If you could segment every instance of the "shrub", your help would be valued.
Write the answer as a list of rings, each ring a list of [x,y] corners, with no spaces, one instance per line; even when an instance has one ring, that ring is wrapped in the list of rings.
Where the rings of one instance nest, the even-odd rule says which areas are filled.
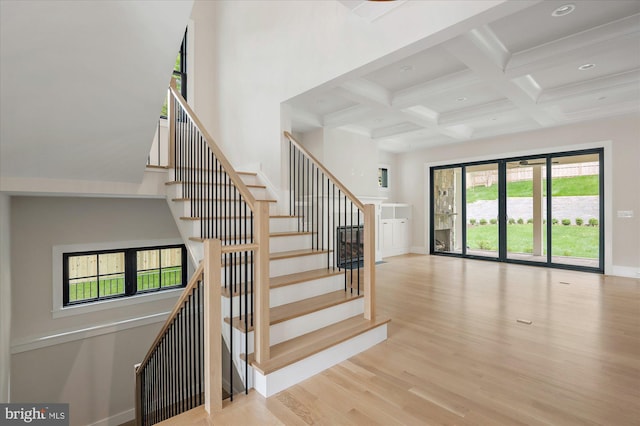
[[[490,220],[490,224],[495,225],[497,223],[497,219],[493,218],[491,219]]]
[[[571,225],[571,220],[569,219],[562,219],[561,224],[562,222],[562,225],[566,226]]]
[[[479,248],[483,250],[491,250],[491,245],[488,241],[484,240],[480,241],[479,242]]]
[[[584,221],[582,218],[576,218],[575,221],[576,225],[581,226],[583,225]]]
[[[508,224],[511,225],[515,224],[516,222],[514,218],[509,218],[508,220]]]
[[[524,220],[522,218],[518,218],[517,223],[520,224],[524,224]]]
[[[476,219],[470,219],[469,222],[473,227],[476,223]]]
[[[552,225],[557,225],[558,223],[558,219],[554,218],[552,220]]]
[[[588,224],[589,222],[589,226],[598,226],[598,219],[592,218],[590,218]]]
[[[526,223],[529,224],[533,224],[533,220],[532,218],[528,218]]]
[[[480,218],[479,224],[481,225],[485,225],[487,224],[487,220],[483,218],[481,220]]]

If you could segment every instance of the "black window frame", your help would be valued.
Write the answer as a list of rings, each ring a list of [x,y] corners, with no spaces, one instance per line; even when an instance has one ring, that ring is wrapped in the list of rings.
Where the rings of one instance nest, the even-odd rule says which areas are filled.
[[[429,203],[429,254],[434,255],[466,258],[482,260],[579,271],[604,274],[606,252],[605,251],[605,196],[605,172],[604,147],[586,149],[509,157],[478,161],[473,161],[434,166],[430,167],[429,172],[430,185],[428,189]],[[552,258],[553,254],[552,246],[553,240],[552,229],[549,225],[546,230],[547,262],[537,262],[508,258],[507,254],[506,213],[506,163],[520,160],[545,159],[547,168],[546,185],[547,194],[552,194],[552,158],[593,154],[598,155],[599,171],[599,234],[598,238],[599,254],[597,267],[558,263],[554,262]],[[466,199],[466,167],[487,164],[498,164],[499,216],[498,220],[499,230],[499,248],[497,257],[490,257],[467,254],[466,240],[467,242],[466,226],[462,226],[463,244],[461,253],[438,251],[435,246],[434,177],[434,171],[452,168],[462,168],[462,198]],[[552,205],[553,197],[546,197],[547,207],[547,216],[545,220],[550,224],[552,217]],[[464,201],[461,207],[462,218],[463,224],[467,223],[466,203]]]
[[[107,300],[120,299],[143,294],[151,294],[185,287],[187,283],[187,252],[185,244],[172,244],[170,245],[135,247],[118,249],[96,250],[77,252],[68,252],[62,254],[63,269],[63,278],[62,282],[63,290],[63,307],[84,305]],[[124,253],[124,293],[120,294],[101,296],[99,282],[96,287],[97,293],[96,297],[79,300],[70,301],[69,266],[69,258],[81,256],[96,256],[115,253]],[[157,288],[138,289],[138,281],[137,253],[143,251],[148,251],[170,249],[176,249],[181,248],[181,283],[177,285],[162,287],[161,283]],[[98,268],[96,278],[101,276]],[[162,272],[162,267],[160,266],[158,271]]]
[[[186,29],[178,53],[179,58],[180,56],[180,70],[175,70],[175,64],[172,72],[172,77],[178,79],[180,82],[180,93],[185,100],[187,100],[188,73],[187,64],[187,35],[188,29]],[[167,114],[162,114],[162,111],[159,118],[166,119],[168,118]],[[166,104],[162,107],[165,108]],[[168,112],[168,106],[167,109]]]

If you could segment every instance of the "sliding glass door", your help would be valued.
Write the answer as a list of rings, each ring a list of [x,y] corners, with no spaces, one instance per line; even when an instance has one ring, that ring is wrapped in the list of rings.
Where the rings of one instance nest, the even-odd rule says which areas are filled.
[[[431,168],[431,253],[483,258],[504,261],[603,272],[604,267],[602,218],[603,214],[603,185],[601,176],[603,156],[601,148],[593,150],[502,159],[491,162],[468,163]]]
[[[546,199],[546,158],[535,158],[524,160],[506,161],[506,210],[507,214],[506,239],[507,243],[506,250],[506,255],[508,259],[524,260],[536,262],[547,262],[546,231],[547,224]]]
[[[601,250],[601,188],[600,163],[598,153],[557,157],[552,158],[550,191],[552,195],[551,202],[551,242],[552,262],[557,264],[581,266],[595,268],[600,266]]]
[[[497,258],[499,254],[499,218],[498,163],[488,163],[486,164],[471,165],[465,167],[466,209],[466,238],[467,255],[474,256]]]

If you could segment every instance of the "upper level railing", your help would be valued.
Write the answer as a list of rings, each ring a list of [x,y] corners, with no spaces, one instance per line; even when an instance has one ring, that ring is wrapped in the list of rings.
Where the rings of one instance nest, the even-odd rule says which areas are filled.
[[[182,197],[190,203],[191,216],[200,218],[200,235],[202,239],[215,238],[220,239],[224,245],[249,243],[253,241],[253,212],[256,207],[256,200],[184,99],[174,87],[170,87],[169,112],[169,165],[175,169],[174,179],[180,184]]]
[[[374,307],[375,303],[375,206],[364,204],[319,161],[310,153],[288,132],[284,132],[284,136],[288,140],[289,202],[290,215],[297,217],[298,231],[313,233],[313,249],[326,252],[326,268],[343,270],[345,291],[358,292],[364,291],[365,301],[365,318],[370,319],[375,317]]]

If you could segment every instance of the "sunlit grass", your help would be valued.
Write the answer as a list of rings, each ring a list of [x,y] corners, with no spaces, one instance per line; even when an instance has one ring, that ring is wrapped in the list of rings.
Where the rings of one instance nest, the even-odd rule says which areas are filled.
[[[582,258],[598,259],[599,246],[599,228],[588,226],[573,226],[553,225],[552,230],[552,252],[554,256],[568,256]],[[498,251],[498,225],[468,226],[467,231],[467,245],[469,249]],[[507,251],[511,253],[533,253],[533,224],[515,224],[507,226]]]

